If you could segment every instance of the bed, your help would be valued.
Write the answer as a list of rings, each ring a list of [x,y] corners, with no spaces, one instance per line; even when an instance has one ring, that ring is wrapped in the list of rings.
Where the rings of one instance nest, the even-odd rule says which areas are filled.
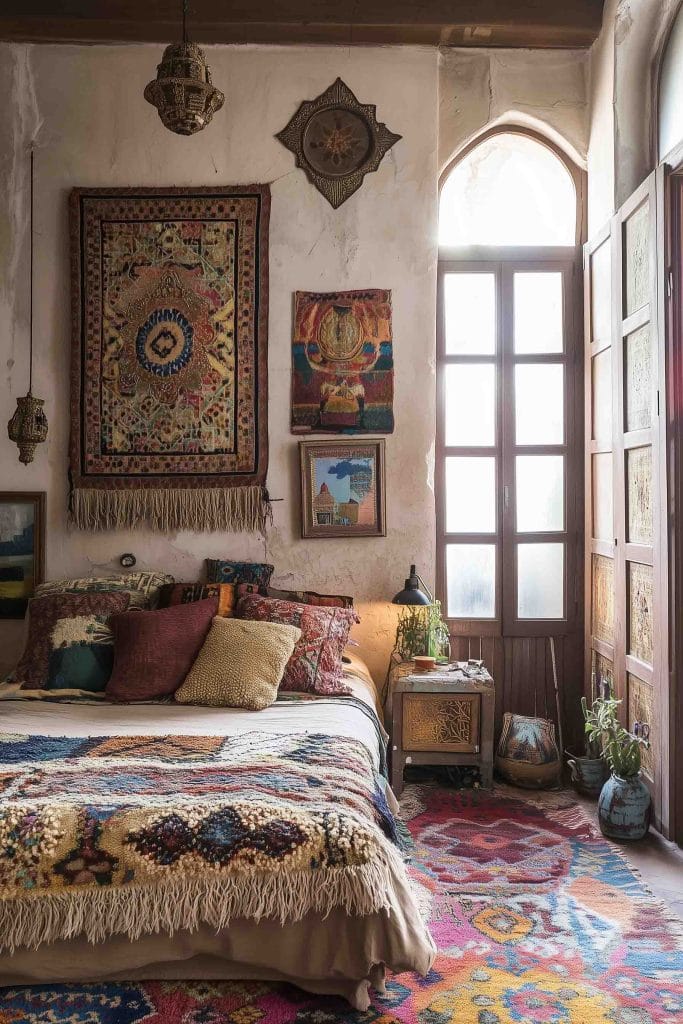
[[[370,986],[382,990],[386,970],[428,972],[436,952],[411,890],[396,835],[395,800],[384,780],[384,734],[376,712],[376,694],[365,665],[353,656],[345,669],[351,697],[282,696],[271,708],[258,712],[157,703],[118,706],[99,702],[54,702],[20,699],[11,685],[0,685],[0,960],[0,985],[115,979],[232,979],[285,980],[311,992],[343,995],[356,1009],[368,1008]]]

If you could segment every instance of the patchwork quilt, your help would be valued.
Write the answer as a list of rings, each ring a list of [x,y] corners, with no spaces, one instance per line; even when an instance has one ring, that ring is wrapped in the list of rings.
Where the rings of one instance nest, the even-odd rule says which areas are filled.
[[[388,907],[395,878],[404,872],[394,820],[386,802],[383,782],[365,745],[354,739],[309,732],[283,735],[253,732],[235,736],[153,736],[61,737],[0,734],[0,950],[84,934],[93,942],[119,932],[136,939],[140,934],[197,927],[202,921],[220,930],[234,917],[298,920],[311,910],[325,915],[341,904],[352,914],[367,915]]]

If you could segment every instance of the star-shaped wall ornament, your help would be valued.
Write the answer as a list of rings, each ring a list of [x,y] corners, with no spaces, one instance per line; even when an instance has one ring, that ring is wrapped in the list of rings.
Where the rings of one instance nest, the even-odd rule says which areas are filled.
[[[303,168],[309,179],[334,208],[338,208],[360,187],[366,174],[376,170],[385,154],[401,137],[376,120],[376,105],[361,104],[343,81],[339,78],[314,100],[303,102],[288,124],[275,136],[296,156],[296,166]]]

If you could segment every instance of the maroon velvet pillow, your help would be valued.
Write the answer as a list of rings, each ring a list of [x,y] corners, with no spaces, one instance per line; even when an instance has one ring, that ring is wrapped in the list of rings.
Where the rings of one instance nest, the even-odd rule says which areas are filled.
[[[311,692],[328,695],[348,695],[351,691],[342,681],[342,654],[352,625],[360,621],[354,609],[334,607],[320,607],[254,595],[248,595],[240,598],[237,607],[237,618],[285,623],[301,628],[301,635],[288,662],[279,689],[283,691]]]
[[[111,677],[106,687],[106,694],[111,700],[123,702],[153,700],[172,695],[185,679],[203,644],[218,608],[218,598],[212,598],[152,611],[145,611],[115,615],[108,622],[114,636],[114,664]]]

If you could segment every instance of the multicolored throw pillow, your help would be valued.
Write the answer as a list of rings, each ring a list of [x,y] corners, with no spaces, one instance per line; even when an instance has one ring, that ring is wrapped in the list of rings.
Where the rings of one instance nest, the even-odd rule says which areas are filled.
[[[159,607],[163,608],[192,603],[209,598],[214,597],[218,598],[218,616],[226,618],[234,616],[237,602],[240,596],[250,593],[258,593],[260,588],[255,584],[185,583],[176,583],[163,586],[160,591],[159,602]]]
[[[325,595],[310,591],[283,590],[267,587],[264,595],[270,598],[289,601],[322,607],[353,608],[353,597],[338,595]]]
[[[255,584],[266,589],[269,583],[275,567],[265,563],[247,562],[217,559],[206,559],[207,573],[207,582],[218,583],[229,583],[238,584],[242,583]]]
[[[276,622],[297,626],[302,634],[287,665],[280,687],[282,691],[310,692],[328,695],[348,695],[351,691],[342,681],[342,656],[352,625],[360,621],[353,609],[317,607],[300,603],[284,601],[255,595],[247,595],[239,599],[236,616],[243,619]]]
[[[159,590],[163,585],[175,582],[171,574],[148,571],[140,571],[112,576],[99,576],[49,581],[38,585],[35,591],[35,597],[72,593],[125,591],[140,591],[145,597],[147,607],[155,607],[158,600]]]
[[[47,690],[51,671],[50,658],[54,648],[53,634],[59,622],[67,619],[96,617],[105,625],[111,616],[126,611],[135,598],[132,592],[123,590],[114,592],[97,592],[55,594],[33,598],[28,605],[28,631],[25,650],[13,676],[14,680],[22,684],[22,689]],[[139,599],[144,601],[144,595],[140,594]]]
[[[109,624],[114,636],[114,666],[105,694],[114,701],[127,702],[156,700],[172,695],[186,678],[205,640],[218,607],[218,599],[214,597],[205,600],[139,613],[125,613],[112,616]]]
[[[59,619],[52,630],[52,649],[49,655],[46,689],[51,690],[75,689],[95,693],[103,692],[111,674],[114,655],[114,636],[107,624],[107,615],[83,615]]]

